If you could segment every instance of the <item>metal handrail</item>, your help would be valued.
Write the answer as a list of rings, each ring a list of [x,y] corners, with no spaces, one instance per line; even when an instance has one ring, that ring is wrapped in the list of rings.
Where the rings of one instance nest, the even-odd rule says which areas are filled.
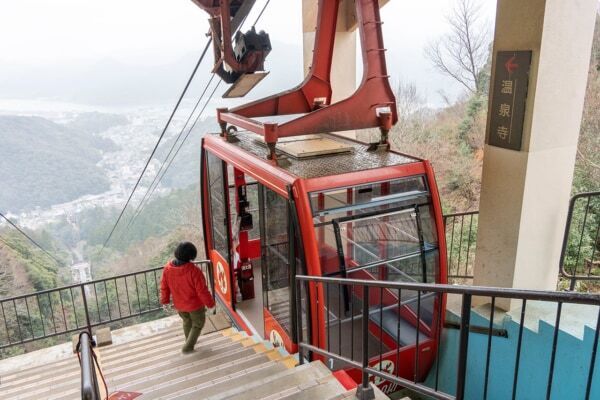
[[[570,200],[566,224],[564,232],[559,265],[559,274],[570,281],[569,289],[574,291],[577,281],[600,281],[600,274],[593,274],[590,270],[587,274],[577,273],[580,266],[584,235],[588,229],[592,243],[587,244],[594,247],[590,258],[591,268],[593,268],[595,263],[600,262],[600,251],[599,247],[600,233],[600,204],[593,206],[592,201],[600,198],[600,191],[576,193]],[[443,215],[446,232],[448,272],[448,278],[463,279],[473,279],[473,253],[475,249],[477,234],[477,218],[480,211],[470,211]],[[584,214],[578,230],[574,226],[574,212],[580,201],[586,201]],[[566,265],[567,253],[572,244],[576,255],[575,264],[570,268]],[[580,235],[577,243],[569,243],[573,236],[577,238],[576,234]],[[592,214],[596,218],[591,218]]]
[[[93,354],[93,348],[95,344],[93,339],[88,331],[84,331],[79,334],[79,339],[76,350],[79,357],[81,369],[81,398],[85,400],[100,400],[101,396],[95,367],[95,360]]]
[[[474,226],[474,221],[478,220],[479,211],[470,211],[443,215],[444,226],[446,234],[447,254],[447,261],[448,269],[447,274],[448,278],[463,279],[473,279],[473,266],[474,256],[477,234],[477,226]]]
[[[519,370],[522,353],[539,350],[522,346],[526,307],[533,300],[557,305],[547,384],[545,388],[547,398],[551,398],[557,354],[558,341],[563,305],[574,304],[597,307],[597,314],[595,338],[592,342],[592,349],[581,349],[583,360],[591,354],[587,376],[581,375],[581,380],[585,379],[586,400],[590,396],[596,363],[600,325],[600,295],[574,292],[554,292],[507,288],[365,280],[297,275],[295,283],[297,292],[305,285],[307,290],[322,289],[326,294],[322,305],[327,311],[324,322],[326,335],[324,344],[317,340],[303,340],[302,315],[295,315],[299,322],[296,334],[298,340],[300,364],[311,360],[312,354],[317,354],[329,361],[358,370],[362,376],[362,382],[356,393],[363,399],[374,399],[370,382],[371,378],[378,378],[436,399],[451,400],[465,398],[470,334],[487,335],[487,349],[485,361],[485,377],[482,382],[471,384],[484,386],[483,400],[488,398],[491,369],[490,357],[492,346],[492,336],[497,336],[494,326],[497,299],[516,301],[521,306],[516,347],[516,352],[512,383],[513,399],[515,397],[520,376]],[[389,372],[382,368],[382,357],[400,360],[401,345],[394,349],[384,351],[383,326],[373,331],[369,324],[377,323],[361,316],[379,313],[379,321],[383,321],[383,311],[395,310],[398,317],[396,334],[400,337],[401,318],[414,326],[416,338],[415,349],[424,341],[435,340],[437,344],[433,346],[437,353],[435,357],[439,359],[442,345],[441,335],[444,325],[444,297],[449,294],[461,295],[462,301],[458,338],[458,354],[455,380],[449,387],[456,387],[454,394],[440,390],[440,364],[436,363],[430,373],[431,387],[422,383],[423,377],[418,378],[420,351],[415,351],[414,369],[415,375],[408,378],[399,374],[398,370]],[[362,302],[362,311],[355,315],[354,311],[350,310],[350,327],[330,322],[329,286],[334,286],[341,293],[342,287],[349,288],[349,292]],[[489,325],[475,331],[471,325],[471,307],[473,297],[491,298]],[[401,299],[403,291],[416,292],[417,303],[415,321],[406,320],[401,311],[406,306]],[[423,300],[426,296],[434,299],[430,323],[424,320]],[[389,298],[384,302],[383,292],[388,292],[398,299],[390,309]],[[362,338],[362,348],[356,351],[354,336]],[[370,358],[369,346],[373,346],[378,357]],[[360,332],[354,332],[357,320],[361,318]],[[485,346],[485,341],[477,341],[475,345]],[[338,345],[330,344],[330,338],[335,343],[337,335]],[[376,341],[371,345],[369,338]],[[356,352],[360,354],[360,358],[355,357]],[[341,344],[345,337],[345,347]]]
[[[583,275],[577,274],[577,269],[581,252],[583,238],[588,220],[591,200],[596,198],[600,199],[600,190],[593,192],[585,192],[574,195],[570,200],[567,218],[561,251],[559,272],[564,277],[570,280],[570,290],[575,290],[575,285],[577,280],[590,280],[595,281],[600,280],[600,275]],[[570,239],[572,233],[571,229],[573,221],[574,210],[579,199],[587,199],[587,203],[585,207],[585,212],[580,231],[581,236],[577,248],[577,257],[573,272],[569,272],[565,266],[565,261]],[[595,238],[592,244],[594,248],[592,252],[591,262],[593,263],[596,252],[596,246],[599,246],[600,218],[600,202],[596,210],[599,221],[597,222]],[[597,253],[600,255],[600,251]]]
[[[406,290],[424,292],[430,292],[448,294],[467,294],[472,296],[491,297],[496,297],[516,299],[523,299],[539,301],[565,302],[579,304],[596,305],[600,305],[600,294],[571,292],[547,291],[493,287],[459,285],[416,283],[383,281],[351,279],[315,276],[297,275],[296,279],[302,281],[306,281],[328,283],[339,285],[353,285],[373,287],[394,290]]]
[[[0,349],[21,345],[43,339],[70,334],[85,329],[92,333],[92,328],[156,312],[161,311],[159,288],[160,276],[163,266],[114,276],[32,293],[0,299]],[[214,281],[209,259],[195,262],[202,270],[210,283],[209,287],[214,298]]]

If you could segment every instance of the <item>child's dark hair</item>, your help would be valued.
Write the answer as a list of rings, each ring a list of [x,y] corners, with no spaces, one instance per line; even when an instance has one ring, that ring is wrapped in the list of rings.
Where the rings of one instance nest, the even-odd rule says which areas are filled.
[[[191,261],[195,259],[197,255],[197,250],[195,246],[190,242],[181,242],[174,251],[174,255],[177,260],[186,263]]]

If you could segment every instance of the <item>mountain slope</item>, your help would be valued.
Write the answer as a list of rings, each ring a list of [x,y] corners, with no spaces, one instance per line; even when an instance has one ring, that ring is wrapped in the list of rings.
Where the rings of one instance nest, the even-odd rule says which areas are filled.
[[[90,134],[82,134],[40,117],[0,116],[0,197],[0,210],[16,212],[37,207],[44,207],[73,200],[82,195],[100,193],[109,189],[109,181],[102,171],[95,165],[101,158],[101,152],[98,148],[98,138]]]

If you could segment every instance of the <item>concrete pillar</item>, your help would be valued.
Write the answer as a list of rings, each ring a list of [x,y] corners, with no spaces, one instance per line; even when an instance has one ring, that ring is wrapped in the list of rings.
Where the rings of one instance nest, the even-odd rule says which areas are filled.
[[[597,0],[498,0],[493,51],[512,50],[533,50],[521,152],[485,145],[484,155],[478,238],[474,275],[474,285],[556,290],[560,252],[570,194],[588,72],[596,12],[598,5]]]

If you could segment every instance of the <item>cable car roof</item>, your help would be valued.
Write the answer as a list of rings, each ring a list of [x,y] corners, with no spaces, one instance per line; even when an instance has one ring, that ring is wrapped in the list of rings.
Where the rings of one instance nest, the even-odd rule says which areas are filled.
[[[285,155],[288,162],[280,163],[277,168],[299,178],[308,179],[336,175],[392,166],[408,164],[422,161],[421,159],[392,151],[367,151],[368,145],[332,134],[320,134],[319,136],[345,145],[350,150],[342,153],[325,154],[304,158],[296,158],[279,151],[277,152]],[[264,161],[267,153],[267,148],[258,135],[245,132],[239,132],[235,135],[236,141],[227,143]]]

